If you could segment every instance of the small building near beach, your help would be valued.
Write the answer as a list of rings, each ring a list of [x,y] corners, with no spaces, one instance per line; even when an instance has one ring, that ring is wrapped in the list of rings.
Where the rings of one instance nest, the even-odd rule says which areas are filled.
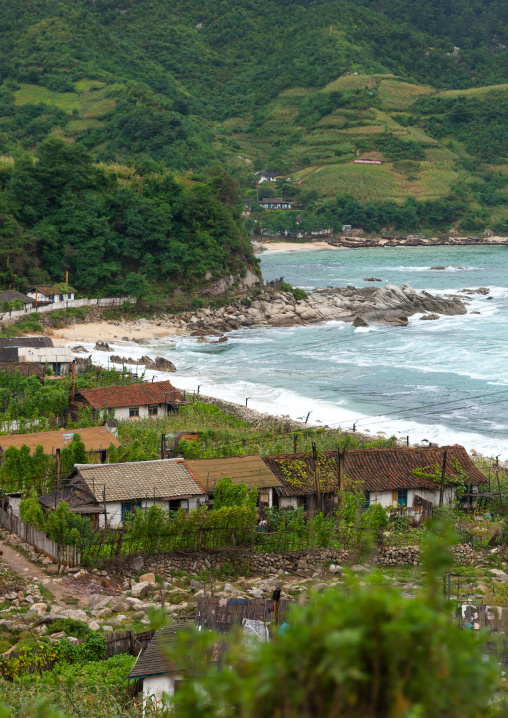
[[[178,411],[180,407],[190,404],[181,393],[168,381],[160,382],[147,382],[87,389],[82,389],[76,394],[75,401],[76,406],[89,406],[98,411],[107,410],[108,414],[119,420],[124,419],[134,419],[163,416],[171,412]]]
[[[62,284],[58,285],[35,285],[29,288],[26,293],[28,297],[32,298],[36,304],[53,303],[61,303],[70,300],[74,300],[75,296],[76,290],[68,285]]]
[[[454,445],[445,447],[377,448],[358,449],[343,452],[341,467],[337,451],[326,451],[318,454],[317,472],[311,453],[304,453],[266,456],[264,460],[283,485],[283,489],[276,489],[279,508],[291,508],[304,507],[310,510],[321,510],[317,505],[316,472],[322,501],[322,509],[331,510],[336,503],[339,489],[339,471],[342,489],[362,491],[365,498],[365,507],[375,504],[404,511],[408,510],[417,515],[422,515],[439,505],[442,469],[445,463],[445,478],[443,494],[443,505],[450,505],[456,496],[458,486],[463,485],[471,498],[477,492],[480,484],[488,484],[488,480],[472,461],[464,447]]]
[[[71,472],[62,481],[62,489],[70,489],[87,492],[105,509],[101,519],[101,527],[119,528],[130,514],[138,508],[142,509],[158,506],[169,511],[175,511],[182,508],[190,511],[205,503],[206,493],[192,473],[184,459],[163,459],[158,460],[112,464],[76,464]]]

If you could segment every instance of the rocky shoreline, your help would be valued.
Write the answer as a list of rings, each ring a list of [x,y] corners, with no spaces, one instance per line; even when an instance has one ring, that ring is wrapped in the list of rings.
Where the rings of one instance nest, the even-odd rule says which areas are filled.
[[[216,336],[245,327],[268,326],[280,327],[320,323],[328,321],[342,321],[351,323],[355,326],[367,326],[371,324],[406,326],[411,316],[420,312],[427,319],[438,319],[440,315],[462,315],[468,313],[462,297],[450,296],[443,297],[416,290],[405,284],[400,288],[392,284],[381,287],[332,287],[316,290],[303,299],[296,299],[291,292],[262,292],[252,299],[239,299],[224,307],[199,309],[194,312],[181,314],[170,323],[174,327],[200,337]]]

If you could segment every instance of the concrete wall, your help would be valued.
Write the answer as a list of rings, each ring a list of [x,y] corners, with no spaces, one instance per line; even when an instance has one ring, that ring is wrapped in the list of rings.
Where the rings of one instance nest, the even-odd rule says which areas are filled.
[[[164,693],[169,697],[174,696],[175,690],[175,681],[182,680],[183,676],[176,672],[172,672],[163,675],[150,677],[143,679],[143,707],[146,708],[148,703],[153,707],[162,708]]]

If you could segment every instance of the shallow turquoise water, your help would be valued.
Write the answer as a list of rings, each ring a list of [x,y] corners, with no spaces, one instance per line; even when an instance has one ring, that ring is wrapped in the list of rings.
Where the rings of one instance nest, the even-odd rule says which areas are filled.
[[[483,286],[491,288],[492,299],[476,295],[467,310],[481,313],[424,322],[413,316],[408,327],[385,327],[362,329],[338,322],[303,327],[247,329],[232,333],[227,343],[213,346],[196,343],[196,337],[162,342],[152,349],[172,359],[179,373],[169,376],[178,386],[207,393],[243,403],[249,396],[249,407],[299,418],[312,411],[309,421],[351,427],[356,420],[358,429],[410,437],[411,443],[426,439],[444,444],[458,442],[492,456],[508,457],[508,247],[397,248],[289,253],[265,253],[260,260],[265,280],[282,276],[293,285],[309,288],[331,285],[382,286],[364,282],[363,278],[378,277],[385,283],[410,285],[436,293]],[[462,269],[430,270],[433,265],[455,265]],[[147,349],[139,347],[140,355]]]

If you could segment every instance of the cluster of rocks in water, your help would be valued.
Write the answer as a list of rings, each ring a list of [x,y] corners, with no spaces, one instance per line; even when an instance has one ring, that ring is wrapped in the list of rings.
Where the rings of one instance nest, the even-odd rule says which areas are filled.
[[[174,326],[188,331],[197,336],[217,335],[245,327],[269,325],[279,327],[319,323],[332,320],[350,322],[357,326],[367,326],[373,323],[400,326],[408,325],[408,317],[418,313],[436,315],[461,315],[467,313],[465,303],[458,297],[437,297],[404,284],[401,288],[393,285],[382,287],[330,287],[316,290],[303,299],[297,300],[291,292],[262,292],[252,300],[238,300],[228,306],[215,309],[205,308],[192,313],[184,313],[175,320]]]

